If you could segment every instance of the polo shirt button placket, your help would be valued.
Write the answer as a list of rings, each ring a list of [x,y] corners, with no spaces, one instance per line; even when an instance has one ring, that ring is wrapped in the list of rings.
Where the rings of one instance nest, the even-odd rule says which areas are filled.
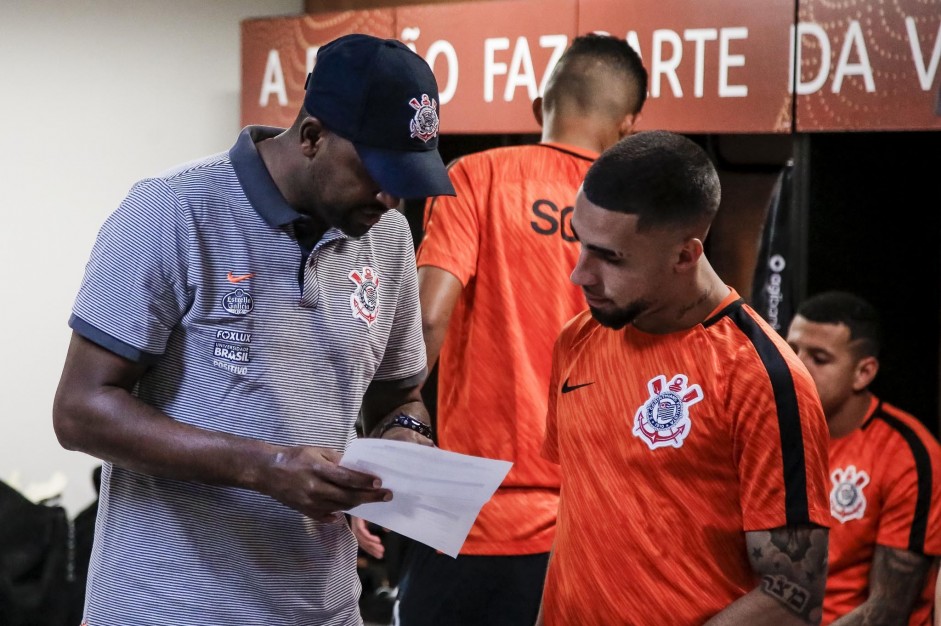
[[[318,306],[320,293],[319,282],[317,275],[317,260],[319,257],[319,250],[315,249],[309,256],[305,267],[303,293],[301,294],[300,306],[307,308],[315,308]]]

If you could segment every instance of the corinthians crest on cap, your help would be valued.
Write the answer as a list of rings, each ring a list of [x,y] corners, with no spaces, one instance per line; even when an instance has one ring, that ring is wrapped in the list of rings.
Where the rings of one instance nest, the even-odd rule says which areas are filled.
[[[699,385],[687,386],[688,377],[679,373],[672,377],[668,385],[665,375],[657,376],[648,382],[650,398],[636,411],[632,433],[646,443],[651,450],[661,447],[671,446],[677,448],[681,447],[691,428],[692,424],[689,418],[689,407],[703,399],[703,394]]]
[[[416,137],[427,143],[431,139],[437,136],[439,125],[439,120],[437,112],[437,102],[426,94],[422,94],[421,100],[414,98],[409,101],[409,105],[416,110],[413,118],[410,122],[411,138]]]

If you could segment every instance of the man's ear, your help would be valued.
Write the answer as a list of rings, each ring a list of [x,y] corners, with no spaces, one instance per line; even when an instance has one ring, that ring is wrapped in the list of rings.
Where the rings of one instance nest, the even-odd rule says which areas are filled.
[[[853,379],[853,390],[857,392],[862,391],[870,385],[878,372],[879,366],[879,362],[877,358],[873,356],[865,356],[857,364]]]
[[[692,270],[697,266],[699,259],[703,256],[704,248],[702,241],[694,237],[689,237],[682,243],[674,266],[677,273],[683,273]]]
[[[539,96],[533,101],[532,106],[532,111],[535,119],[540,127],[541,129],[543,126],[543,97]]]
[[[313,158],[320,148],[325,128],[318,118],[308,116],[301,122],[300,129],[300,141],[302,152],[306,158]]]
[[[622,138],[630,134],[632,134],[641,117],[641,112],[636,113],[630,113],[624,116],[621,121],[618,128],[619,138]]]

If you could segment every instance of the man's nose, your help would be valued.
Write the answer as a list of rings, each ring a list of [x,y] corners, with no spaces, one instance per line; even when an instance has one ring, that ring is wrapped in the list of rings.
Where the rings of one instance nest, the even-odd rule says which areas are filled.
[[[398,207],[401,201],[401,199],[395,196],[390,193],[384,191],[380,191],[376,196],[377,200],[382,204],[388,209],[394,209]]]
[[[576,264],[570,276],[570,281],[576,285],[583,287],[591,285],[594,281],[590,271],[588,271],[585,254],[580,254]]]

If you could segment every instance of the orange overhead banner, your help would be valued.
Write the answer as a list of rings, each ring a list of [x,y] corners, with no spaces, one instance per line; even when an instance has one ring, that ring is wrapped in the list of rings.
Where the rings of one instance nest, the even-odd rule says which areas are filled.
[[[941,129],[939,62],[941,55],[941,0],[800,0],[799,7],[791,0],[577,0],[492,0],[407,6],[245,21],[242,25],[242,123],[287,126],[301,107],[305,77],[315,61],[317,47],[345,33],[358,32],[400,39],[429,61],[439,82],[443,133],[537,133],[530,107],[560,55],[575,35],[598,30],[626,38],[642,56],[650,75],[649,99],[640,126],[686,133],[783,133],[813,131]]]
[[[796,32],[800,34],[797,58],[800,66],[797,86],[797,131],[941,129],[941,74],[938,69],[941,56],[941,0],[847,0],[837,3],[827,0],[801,0]]]
[[[539,129],[532,112],[532,102],[541,93],[549,73],[576,33],[577,0],[511,0],[500,2],[476,2],[418,5],[396,9],[396,31],[399,39],[411,46],[430,63],[438,80],[442,108],[441,129],[442,133],[537,133]]]
[[[324,14],[313,14],[297,17],[245,20],[241,25],[242,74],[241,87],[241,115],[243,124],[262,124],[281,127],[289,127],[296,117],[303,101],[306,77],[313,67],[318,47],[345,34],[362,33],[385,38],[394,38],[394,11],[389,8]]]
[[[655,3],[643,0],[581,0],[579,12],[579,32],[601,31],[627,39],[640,54],[649,73],[649,98],[641,122],[642,128],[660,128],[689,133],[777,133],[791,131],[791,104],[787,58],[789,47],[788,26],[793,20],[794,9],[793,0],[729,0],[708,2],[692,0],[660,0]]]

